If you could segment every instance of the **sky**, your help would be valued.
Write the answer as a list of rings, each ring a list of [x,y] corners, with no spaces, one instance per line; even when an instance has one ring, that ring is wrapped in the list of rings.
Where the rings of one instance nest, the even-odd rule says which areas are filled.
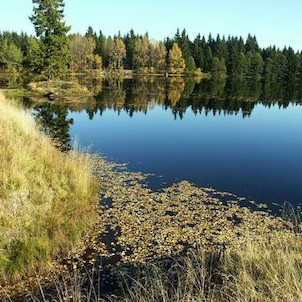
[[[256,36],[260,47],[275,45],[280,48],[290,46],[297,50],[302,50],[302,0],[143,0],[65,0],[65,22],[72,27],[71,32],[84,34],[90,25],[98,33],[100,29],[106,35],[114,35],[120,31],[122,35],[132,29],[139,34],[149,33],[150,38],[162,40],[166,37],[173,37],[177,28],[185,28],[192,41],[198,33],[207,37],[210,32],[215,38],[217,34],[224,35],[241,36],[245,39],[249,33]],[[24,31],[30,34],[34,34],[34,29],[28,17],[32,12],[33,5],[31,0],[0,0],[6,4],[1,5],[0,16],[0,31],[6,30],[19,32]]]

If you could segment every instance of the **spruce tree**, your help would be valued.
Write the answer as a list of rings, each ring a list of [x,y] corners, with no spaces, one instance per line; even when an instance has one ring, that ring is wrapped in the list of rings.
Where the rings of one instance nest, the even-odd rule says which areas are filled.
[[[41,64],[42,68],[41,73],[49,79],[60,77],[66,73],[70,57],[68,47],[67,33],[70,29],[63,20],[64,14],[64,0],[31,0],[34,5],[33,10],[33,14],[30,18],[35,28],[36,34],[41,40],[42,50],[43,55],[41,59],[42,60]]]
[[[200,34],[199,33],[195,39],[194,38],[193,49],[193,57],[196,64],[196,67],[204,69],[204,55],[205,43],[201,38]]]
[[[32,37],[28,37],[27,40],[26,48],[24,54],[24,59],[23,64],[26,69],[31,73],[40,74],[42,66],[41,65],[41,59],[42,55],[40,43],[36,38]]]
[[[21,68],[22,60],[23,59],[21,50],[12,42],[9,43],[5,38],[2,42],[1,40],[0,49],[0,63],[4,65],[8,71],[13,72],[17,71]]]

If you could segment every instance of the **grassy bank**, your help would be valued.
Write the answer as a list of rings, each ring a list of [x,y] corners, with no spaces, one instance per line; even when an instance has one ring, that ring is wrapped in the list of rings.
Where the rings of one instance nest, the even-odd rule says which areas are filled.
[[[43,273],[49,270],[53,259],[65,255],[78,244],[85,230],[94,223],[94,218],[97,214],[94,206],[98,189],[91,173],[91,167],[88,157],[72,152],[67,154],[63,154],[53,147],[52,142],[35,127],[29,114],[7,100],[4,96],[0,94],[0,159],[1,165],[0,174],[0,285],[12,283],[29,276]]]
[[[80,99],[86,99],[92,96],[91,91],[90,93],[86,86],[81,85],[75,81],[41,81],[39,82],[32,82],[27,85],[27,88],[32,99],[36,101],[39,101],[47,99],[54,100],[71,102],[76,101]]]

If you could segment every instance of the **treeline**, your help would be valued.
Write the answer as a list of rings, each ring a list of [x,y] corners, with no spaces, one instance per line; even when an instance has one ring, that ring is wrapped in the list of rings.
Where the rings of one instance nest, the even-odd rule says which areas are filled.
[[[92,69],[117,71],[124,70],[131,70],[141,73],[201,74],[203,72],[222,77],[230,76],[256,78],[265,78],[272,82],[302,82],[302,53],[294,51],[290,46],[280,50],[274,46],[265,48],[259,46],[255,36],[249,35],[245,41],[242,37],[231,36],[227,38],[218,36],[214,38],[211,34],[207,37],[198,35],[191,42],[185,29],[181,33],[178,29],[173,38],[167,38],[163,41],[156,41],[149,38],[148,34],[140,35],[131,30],[126,35],[105,36],[102,32],[96,33],[90,26],[85,35],[75,34],[68,35],[69,57],[69,70],[75,72],[84,72]],[[17,71],[21,70],[38,73],[39,61],[41,57],[40,40],[24,33],[18,34],[14,32],[1,32],[0,37],[0,68],[11,71]]]

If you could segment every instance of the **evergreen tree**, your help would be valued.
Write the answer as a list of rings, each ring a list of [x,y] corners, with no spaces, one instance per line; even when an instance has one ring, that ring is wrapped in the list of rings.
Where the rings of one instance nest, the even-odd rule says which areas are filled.
[[[30,18],[35,28],[36,34],[41,40],[43,57],[41,58],[42,62],[42,73],[49,79],[59,77],[65,73],[66,73],[70,57],[68,46],[68,40],[66,35],[70,28],[69,26],[66,26],[63,20],[64,14],[64,4],[63,0],[32,0],[34,5],[33,14]]]
[[[192,72],[196,70],[196,66],[193,56],[190,56],[186,59],[188,60],[184,62],[186,62],[186,71],[188,72]]]
[[[271,82],[269,83],[276,81],[276,76],[277,76],[274,70],[274,62],[272,58],[270,57],[269,57],[265,60],[264,69],[264,77],[266,82]]]
[[[104,47],[106,38],[105,37],[102,32],[103,31],[99,31],[99,34],[96,39],[96,47],[95,51],[97,55],[98,54],[101,57],[103,57],[104,53]]]
[[[239,57],[237,63],[237,67],[236,65],[234,74],[237,78],[238,77],[242,78],[246,76],[248,69],[248,62],[244,53],[241,52],[239,55]]]
[[[93,39],[96,35],[94,32],[93,28],[90,26],[89,26],[85,35],[85,37],[89,38],[87,37],[93,37]]]
[[[193,46],[193,50],[192,54],[196,65],[196,67],[201,68],[203,69],[205,64],[204,61],[204,56],[205,42],[204,37],[202,40],[200,34],[198,34],[196,38],[194,40]]]
[[[299,56],[295,54],[294,50],[290,47],[288,49],[284,49],[282,53],[286,56],[288,64],[287,75],[287,81],[290,82],[295,82],[297,81],[299,72],[300,64]]]
[[[228,50],[228,51],[227,70],[229,75],[233,75],[237,72],[236,71],[238,64],[240,51],[239,48],[238,38],[231,38],[229,37],[227,42]]]
[[[95,44],[96,45],[97,45],[98,39],[96,32],[94,32],[93,28],[90,26],[89,26],[85,35],[86,38],[89,38],[93,40]],[[97,54],[96,48],[95,46],[94,53],[95,54]]]
[[[194,59],[191,54],[191,41],[190,41],[185,29],[184,28],[180,36],[179,35],[179,29],[177,32],[175,36],[175,41],[181,49],[183,58],[185,61],[186,68],[185,69],[186,72],[191,72],[195,70],[196,66]]]
[[[215,56],[214,56],[212,60],[211,67],[210,71],[216,76],[223,77],[225,77],[227,73],[227,70],[225,62],[223,58],[219,58]]]
[[[30,72],[38,74],[41,73],[41,67],[42,69],[41,63],[41,59],[42,55],[40,43],[39,42],[36,38],[32,37],[28,37],[27,40],[26,48],[24,54],[24,67]]]
[[[280,84],[285,84],[288,76],[288,62],[286,57],[283,53],[279,52],[278,51],[274,59],[274,63],[275,71],[277,75],[277,79]]]
[[[247,76],[251,78],[258,78],[258,79],[262,76],[264,65],[263,59],[260,53],[255,51],[250,51],[246,53],[246,56],[248,64],[248,71]]]
[[[126,55],[127,53],[125,60],[125,68],[128,69],[133,69],[133,58],[135,43],[136,39],[138,38],[133,29],[132,28],[128,34],[124,37],[124,41],[126,49]]]
[[[17,71],[21,68],[22,64],[23,56],[21,50],[12,42],[9,43],[6,39],[4,39],[1,44],[0,49],[0,63],[2,63],[6,68],[9,72],[13,72]]]
[[[207,46],[206,46],[204,54],[204,69],[207,73],[208,72],[210,71],[213,57],[212,51],[209,45]]]
[[[228,52],[227,47],[225,42],[225,38],[221,39],[218,33],[216,40],[215,42],[214,39],[212,43],[213,45],[213,50],[212,48],[213,55],[219,57],[217,58],[222,58],[226,60],[228,56]]]
[[[246,52],[250,52],[248,51],[255,52],[259,52],[259,48],[256,37],[251,35],[252,34],[248,34],[248,35],[245,45]]]
[[[172,48],[174,42],[172,41],[174,40],[168,37],[166,39],[165,37],[164,43],[167,51],[169,52]]]

